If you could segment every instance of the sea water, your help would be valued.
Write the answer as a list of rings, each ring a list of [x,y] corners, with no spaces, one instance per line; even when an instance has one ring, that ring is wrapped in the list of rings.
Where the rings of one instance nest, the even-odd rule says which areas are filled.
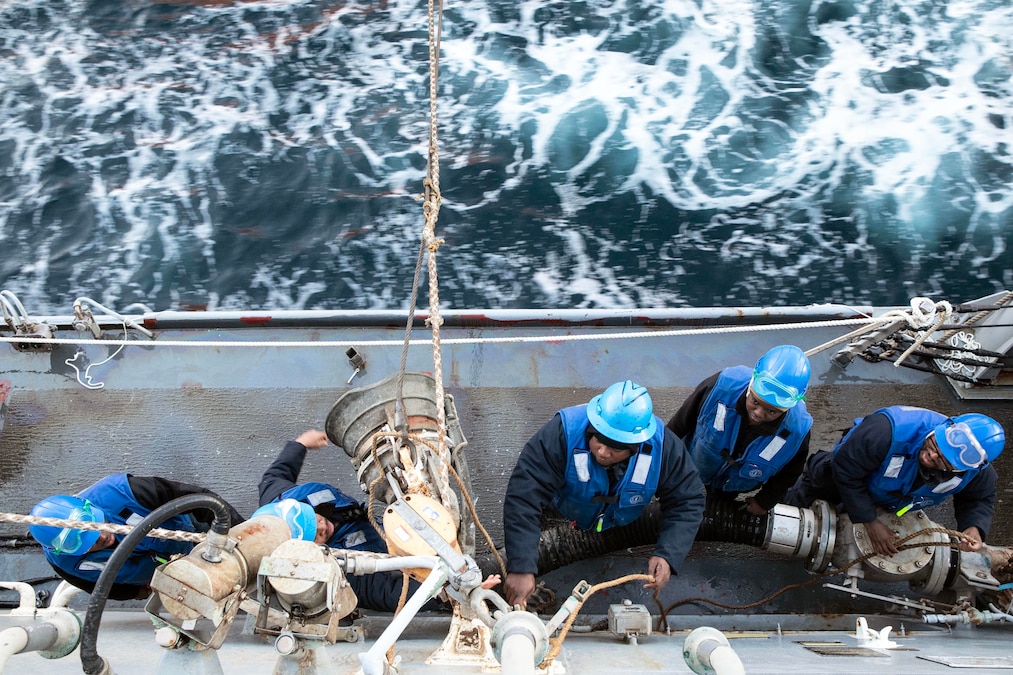
[[[424,224],[420,197],[427,171],[437,178],[442,201],[436,225],[440,304],[453,308],[775,305],[818,303],[904,304],[915,294],[959,302],[1013,286],[1013,61],[1013,11],[1008,0],[584,0],[452,0],[432,15],[441,25],[439,51],[429,49],[429,7],[423,2],[299,0],[14,0],[0,4],[0,287],[17,294],[31,314],[68,313],[74,297],[86,296],[115,309],[139,303],[155,309],[386,309],[407,307]],[[438,173],[431,164],[430,53],[439,53],[436,118]]]

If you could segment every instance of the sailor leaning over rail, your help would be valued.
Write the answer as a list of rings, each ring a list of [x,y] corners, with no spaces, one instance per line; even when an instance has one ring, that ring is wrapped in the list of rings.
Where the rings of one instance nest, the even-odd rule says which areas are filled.
[[[655,579],[644,587],[660,590],[681,565],[692,544],[701,521],[705,503],[704,488],[682,441],[654,415],[651,397],[645,388],[627,380],[612,385],[585,405],[563,408],[525,444],[509,480],[504,503],[504,530],[508,573],[504,588],[508,603],[524,606],[535,587],[541,519],[550,505],[578,528],[599,531],[635,521],[655,496],[661,504],[660,536],[648,564],[648,573]]]
[[[1005,437],[1004,430],[995,420],[983,414],[969,413],[950,418],[934,411],[908,406],[891,406],[856,420],[855,424],[835,446],[834,450],[815,453],[809,460],[802,475],[785,497],[785,504],[808,508],[816,498],[842,505],[853,523],[864,523],[874,550],[881,555],[892,555],[898,552],[895,533],[877,518],[877,505],[899,515],[938,504],[952,495],[957,527],[964,535],[959,547],[966,552],[980,550],[990,528],[994,509],[997,474],[991,463],[1002,453]]]
[[[810,378],[810,363],[804,352],[795,345],[781,345],[771,349],[760,358],[753,368],[738,366],[727,368],[702,381],[666,425],[686,443],[694,463],[711,497],[731,501],[741,494],[759,490],[745,501],[744,508],[754,515],[763,515],[779,501],[802,472],[809,449],[810,431],[813,421],[805,406],[804,397]]]
[[[57,495],[45,498],[33,507],[30,516],[134,526],[156,509],[180,497],[196,494],[219,496],[207,488],[158,477],[141,477],[121,473],[107,476],[74,495]],[[30,533],[42,546],[47,561],[60,576],[78,588],[91,593],[113,551],[126,535],[106,532],[33,524],[29,526]],[[169,540],[148,537],[139,543],[119,571],[107,597],[114,600],[143,599],[150,594],[149,584],[155,569],[174,555],[187,553],[194,547],[194,542]],[[213,520],[213,511],[199,509],[192,512],[171,517],[158,527],[187,532],[207,531]],[[245,519],[228,504],[232,525]]]

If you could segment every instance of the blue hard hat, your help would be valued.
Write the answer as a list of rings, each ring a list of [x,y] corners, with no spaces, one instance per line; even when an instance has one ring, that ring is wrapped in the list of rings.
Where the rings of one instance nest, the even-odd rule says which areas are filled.
[[[977,413],[969,413],[957,416],[936,426],[933,432],[935,440],[940,452],[957,471],[979,468],[988,462],[993,461],[1003,452],[1005,436],[1002,426],[990,417]]]
[[[32,537],[46,549],[58,555],[85,554],[98,540],[101,533],[96,530],[85,530],[32,524],[28,527]],[[30,512],[31,516],[100,523],[105,522],[103,510],[87,500],[79,497],[67,495],[56,495],[44,499],[35,505]]]
[[[265,515],[275,516],[283,519],[290,527],[293,538],[313,541],[315,537],[317,524],[315,511],[309,504],[293,499],[285,499],[278,501],[272,502],[258,508],[252,515],[250,519]]]
[[[800,401],[804,400],[810,377],[810,367],[809,360],[801,349],[793,345],[781,345],[771,349],[757,361],[750,386],[755,396],[769,405],[785,410],[793,407]]]
[[[653,412],[653,404],[647,389],[627,380],[610,385],[603,393],[591,399],[586,408],[589,421],[594,429],[608,438],[622,444],[640,444],[654,436],[657,426]]]

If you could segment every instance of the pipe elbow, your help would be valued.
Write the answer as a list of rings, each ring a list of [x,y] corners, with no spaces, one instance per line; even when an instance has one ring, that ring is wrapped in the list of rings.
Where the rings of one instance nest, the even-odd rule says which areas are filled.
[[[744,675],[745,671],[741,660],[731,647],[726,637],[718,630],[710,627],[702,626],[692,631],[687,637],[684,643],[683,656],[689,668],[699,675],[713,672],[717,675]]]
[[[717,675],[745,675],[745,670],[742,661],[730,646],[726,644],[718,646],[710,653],[710,666]]]

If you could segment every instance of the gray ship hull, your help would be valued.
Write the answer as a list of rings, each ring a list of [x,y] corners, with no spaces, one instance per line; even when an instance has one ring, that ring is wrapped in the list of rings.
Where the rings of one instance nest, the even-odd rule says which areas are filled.
[[[101,317],[102,338],[81,340],[68,318],[44,318],[66,342],[32,352],[2,345],[2,378],[10,382],[0,435],[0,496],[7,512],[26,513],[42,495],[75,492],[110,472],[164,476],[211,487],[246,515],[257,507],[257,482],[284,442],[310,427],[322,428],[333,403],[346,391],[378,382],[399,371],[403,350],[403,313],[155,313],[133,318],[158,336],[152,340],[128,328],[131,342],[121,348],[122,322]],[[502,545],[502,494],[522,444],[559,408],[584,402],[613,382],[632,378],[650,389],[657,414],[666,420],[699,381],[728,365],[751,362],[773,345],[791,343],[808,350],[832,342],[857,326],[847,323],[882,310],[821,305],[809,308],[614,312],[447,312],[440,332],[442,380],[455,403],[468,444],[466,453],[478,517],[497,545]],[[909,625],[905,644],[933,645],[882,654],[827,657],[797,643],[837,640],[853,647],[854,617],[865,614],[876,627],[903,622],[883,615],[884,603],[811,584],[749,607],[786,585],[810,579],[802,563],[737,543],[700,541],[682,570],[656,599],[634,583],[593,596],[581,611],[581,621],[604,617],[610,605],[627,599],[657,611],[689,597],[706,599],[678,606],[669,617],[670,634],[654,634],[633,647],[594,633],[569,637],[559,660],[569,672],[685,672],[679,632],[701,624],[743,634],[734,644],[749,672],[865,672],[879,666],[894,672],[941,672],[949,667],[921,658],[943,652],[964,658],[1004,656],[1002,625],[978,631]],[[938,374],[856,359],[845,370],[831,362],[838,346],[811,355],[813,378],[806,402],[813,416],[812,449],[829,449],[854,419],[886,405],[907,404],[954,414],[973,410],[991,415],[1008,429],[1013,427],[1013,408],[1007,400],[966,399]],[[144,614],[113,602],[101,632],[100,651],[124,673],[159,657],[160,647],[144,644]],[[634,546],[593,559],[575,562],[544,576],[562,599],[581,578],[595,583],[642,571],[649,549]],[[23,580],[53,575],[22,525],[0,524],[7,549],[0,556],[0,579]],[[220,652],[224,672],[270,672],[276,656],[260,637],[232,636]],[[426,672],[425,659],[446,633],[439,616],[415,623],[398,644],[408,672]],[[302,476],[361,493],[348,459],[338,447],[309,455]],[[1011,462],[1008,453],[997,462],[1000,485],[990,543],[1013,544],[1013,501],[1010,489]],[[431,332],[418,316],[406,358],[407,371],[434,372]],[[363,645],[338,644],[326,647],[339,672],[350,672]],[[13,657],[44,672],[77,672],[74,657],[48,662],[33,654]],[[936,523],[954,525],[946,505],[929,512]],[[814,638],[789,631],[831,630]],[[876,587],[877,593],[908,592],[902,587]]]

